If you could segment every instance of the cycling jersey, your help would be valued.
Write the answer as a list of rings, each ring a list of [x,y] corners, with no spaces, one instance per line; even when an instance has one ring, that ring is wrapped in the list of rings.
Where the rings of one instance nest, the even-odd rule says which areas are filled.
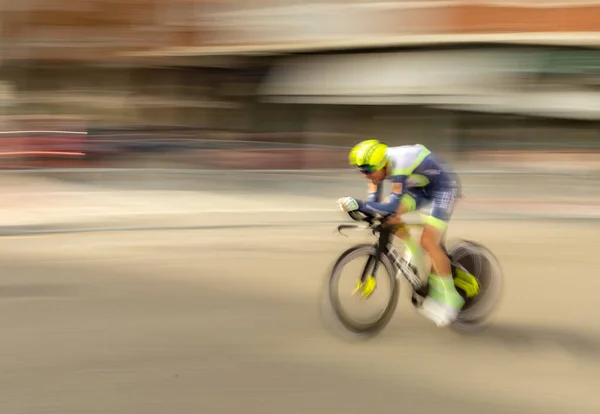
[[[387,202],[381,202],[380,197],[383,185],[370,185],[368,200],[360,204],[359,209],[370,213],[393,213],[397,211],[401,201],[405,201],[412,205],[411,211],[428,201],[433,203],[431,215],[436,218],[445,221],[449,219],[455,199],[460,189],[460,185],[454,173],[437,157],[425,146],[418,144],[387,148],[388,161],[391,165],[391,174],[386,179],[392,182],[392,190]]]

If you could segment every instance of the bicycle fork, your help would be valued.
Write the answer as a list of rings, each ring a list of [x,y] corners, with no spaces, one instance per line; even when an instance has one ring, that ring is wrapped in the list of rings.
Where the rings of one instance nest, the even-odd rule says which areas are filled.
[[[353,295],[361,291],[361,296],[364,298],[370,297],[376,286],[376,275],[380,265],[380,259],[382,255],[387,255],[389,252],[388,242],[389,243],[391,233],[389,229],[381,229],[379,236],[379,240],[376,246],[376,250],[375,255],[371,256],[368,258],[358,283],[353,292]],[[373,268],[371,273],[369,276],[369,270],[372,264]]]
[[[361,275],[360,283],[364,283],[366,281],[368,274],[369,268],[374,260],[373,269],[370,275],[374,278],[376,278],[377,271],[379,267],[381,255],[384,255],[388,253],[388,245],[390,240],[391,230],[383,228],[380,233],[379,240],[376,246],[376,251],[374,256],[370,256]]]

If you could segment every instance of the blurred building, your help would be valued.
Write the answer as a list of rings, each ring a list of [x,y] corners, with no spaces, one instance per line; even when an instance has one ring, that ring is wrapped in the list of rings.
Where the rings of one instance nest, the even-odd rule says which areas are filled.
[[[344,145],[360,137],[375,135],[392,143],[419,141],[449,152],[524,149],[598,148],[600,141],[600,2],[539,0],[482,1],[258,0],[251,2],[228,0],[88,0],[77,2],[62,0],[29,0],[21,2],[1,1],[2,62],[0,98],[3,115],[56,114],[83,117],[95,125],[172,125],[244,133],[302,133],[310,143]]]

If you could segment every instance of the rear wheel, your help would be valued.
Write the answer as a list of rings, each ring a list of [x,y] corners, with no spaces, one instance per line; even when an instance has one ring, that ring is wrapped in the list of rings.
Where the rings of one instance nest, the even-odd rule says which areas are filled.
[[[476,278],[479,285],[479,293],[472,297],[465,297],[465,303],[452,327],[462,331],[473,331],[483,328],[496,307],[500,297],[502,289],[503,275],[499,262],[489,249],[479,243],[467,240],[459,240],[448,249],[453,265],[461,266]]]
[[[396,279],[394,266],[386,255],[381,256],[376,276],[377,286],[372,295],[365,299],[360,297],[360,292],[352,298],[352,289],[348,287],[340,290],[340,282],[344,269],[351,264],[358,264],[362,260],[365,264],[359,267],[359,272],[353,271],[351,281],[355,283],[361,279],[361,271],[368,275],[372,273],[376,255],[376,247],[372,245],[359,245],[346,250],[339,258],[333,267],[327,283],[328,303],[338,322],[348,331],[355,334],[374,336],[387,326],[393,315],[398,303],[399,291],[399,285]],[[375,311],[373,316],[363,317],[352,317],[344,307],[342,298],[350,299],[350,301],[362,305],[375,301],[381,302],[381,309]],[[361,308],[363,316],[368,312]]]

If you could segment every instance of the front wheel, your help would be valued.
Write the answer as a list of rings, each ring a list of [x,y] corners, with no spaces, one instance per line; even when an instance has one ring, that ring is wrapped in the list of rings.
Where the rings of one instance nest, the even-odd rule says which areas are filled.
[[[476,296],[467,298],[464,305],[452,327],[461,331],[475,331],[483,328],[498,304],[502,290],[503,282],[503,273],[498,261],[491,251],[479,243],[467,240],[459,240],[452,245],[448,251],[453,265],[462,267],[476,278],[479,286],[479,292]]]
[[[367,320],[360,321],[350,316],[345,310],[341,300],[341,295],[352,300],[351,290],[343,290],[340,295],[340,280],[342,272],[347,265],[362,258],[365,260],[365,266],[360,268],[365,274],[372,272],[376,255],[376,246],[364,244],[347,249],[338,259],[332,269],[327,282],[327,301],[337,320],[346,330],[352,333],[370,337],[376,335],[388,325],[398,304],[399,290],[399,285],[396,279],[394,267],[387,255],[381,255],[379,266],[376,276],[377,286],[376,291],[383,284],[389,284],[389,292],[383,295],[383,310],[377,312],[376,316]],[[361,280],[361,274],[354,273],[353,281]],[[370,297],[366,299],[355,298],[364,303],[374,300]]]

